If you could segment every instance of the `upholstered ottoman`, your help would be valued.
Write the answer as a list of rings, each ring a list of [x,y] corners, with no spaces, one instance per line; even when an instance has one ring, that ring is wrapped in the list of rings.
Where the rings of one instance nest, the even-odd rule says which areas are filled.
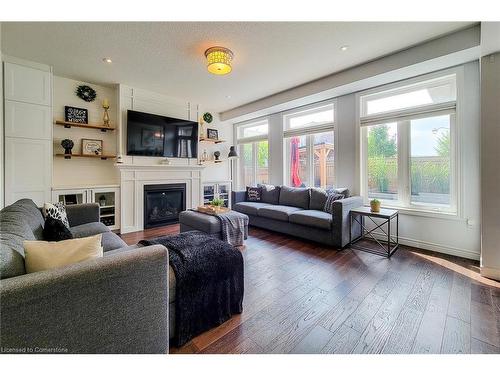
[[[188,210],[180,213],[179,217],[180,229],[180,233],[194,230],[198,230],[208,234],[218,239],[222,239],[222,228],[221,221],[218,217],[211,215],[202,213],[195,211]],[[249,222],[245,214],[240,213],[233,211],[231,211],[233,215],[240,215],[245,216],[247,224]],[[245,228],[245,232],[247,233],[248,228]]]

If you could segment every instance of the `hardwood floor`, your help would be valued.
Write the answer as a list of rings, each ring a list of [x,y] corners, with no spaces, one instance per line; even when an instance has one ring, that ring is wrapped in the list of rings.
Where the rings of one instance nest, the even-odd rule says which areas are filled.
[[[241,249],[245,263],[245,293],[243,313],[192,340],[182,348],[171,348],[171,353],[500,353],[500,283],[479,276],[477,262],[402,246],[390,260],[357,250],[348,249],[340,251],[261,229],[250,228],[250,237]],[[179,225],[173,225],[122,235],[128,244],[136,244],[140,239],[178,233]]]

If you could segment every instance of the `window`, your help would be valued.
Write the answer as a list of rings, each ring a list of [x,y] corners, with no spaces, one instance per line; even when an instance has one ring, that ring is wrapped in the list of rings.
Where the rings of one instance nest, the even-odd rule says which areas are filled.
[[[334,179],[334,105],[331,103],[318,105],[290,113],[284,115],[285,157],[284,168],[286,184],[296,187],[305,186],[328,188],[333,187]]]
[[[362,185],[363,193],[367,200],[376,198],[382,201],[383,205],[421,210],[428,210],[457,213],[456,183],[455,183],[457,164],[454,159],[455,149],[456,75],[453,74],[395,88],[360,96],[362,136]]]
[[[238,149],[238,165],[237,184],[240,189],[250,186],[255,186],[256,184],[269,182],[269,149],[267,137],[268,135],[268,119],[245,124],[236,125],[236,130]]]

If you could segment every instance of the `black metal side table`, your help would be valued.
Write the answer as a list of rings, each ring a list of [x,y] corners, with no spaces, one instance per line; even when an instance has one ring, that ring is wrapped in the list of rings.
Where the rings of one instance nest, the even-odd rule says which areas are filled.
[[[399,247],[399,213],[397,210],[387,209],[382,209],[378,212],[372,212],[370,207],[361,207],[350,210],[349,227],[349,243],[351,248],[365,251],[390,258]],[[355,244],[362,239],[369,239],[375,241],[378,246],[376,246],[382,250],[379,251],[375,249]],[[354,239],[352,231],[354,222],[361,226],[361,234]],[[373,233],[378,230],[380,231],[388,238],[386,240],[378,239]],[[365,218],[369,218],[375,227],[368,229],[365,224]],[[396,225],[395,236],[390,232],[395,218]],[[382,219],[377,221],[374,219]]]

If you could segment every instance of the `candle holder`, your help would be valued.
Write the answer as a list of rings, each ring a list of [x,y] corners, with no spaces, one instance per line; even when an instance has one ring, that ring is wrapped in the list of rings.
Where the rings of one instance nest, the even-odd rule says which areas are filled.
[[[102,103],[104,104],[102,106],[104,110],[103,120],[103,124],[108,127],[110,126],[110,118],[108,112],[109,108],[110,108],[109,104]]]

